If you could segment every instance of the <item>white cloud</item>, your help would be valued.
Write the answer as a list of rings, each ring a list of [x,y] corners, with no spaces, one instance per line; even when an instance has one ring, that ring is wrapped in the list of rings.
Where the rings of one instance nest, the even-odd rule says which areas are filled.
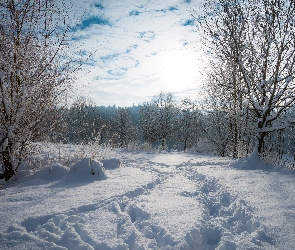
[[[170,0],[163,1],[147,0],[123,0],[119,1],[111,0],[100,1],[90,0],[74,0],[72,9],[76,16],[83,16],[82,20],[77,24],[74,36],[76,37],[75,44],[88,54],[97,49],[91,60],[91,64],[84,65],[84,71],[80,72],[79,84],[85,85],[84,93],[90,96],[96,104],[125,106],[140,103],[147,100],[160,91],[168,91],[175,92],[179,96],[188,95],[187,90],[198,88],[202,79],[201,73],[203,66],[201,60],[204,56],[201,50],[196,27],[190,24],[192,10],[198,8],[198,1]]]

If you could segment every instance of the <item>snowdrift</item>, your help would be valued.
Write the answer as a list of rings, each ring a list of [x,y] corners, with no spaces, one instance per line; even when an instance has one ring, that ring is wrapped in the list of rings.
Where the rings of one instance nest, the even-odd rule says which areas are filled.
[[[103,165],[99,162],[94,161],[89,158],[84,158],[72,166],[71,167],[65,179],[65,181],[72,182],[88,182],[105,179],[107,177],[104,170]]]
[[[101,161],[95,161],[88,158],[83,159],[79,160],[71,166],[67,167],[60,164],[55,164],[48,166],[46,166],[38,170],[31,170],[29,165],[20,168],[21,170],[13,177],[7,182],[3,181],[4,189],[15,185],[21,186],[38,185],[43,185],[49,183],[55,183],[56,185],[60,182],[64,183],[87,183],[102,180],[107,178],[106,169],[110,170],[118,168],[120,165],[120,161],[115,158],[105,159]]]

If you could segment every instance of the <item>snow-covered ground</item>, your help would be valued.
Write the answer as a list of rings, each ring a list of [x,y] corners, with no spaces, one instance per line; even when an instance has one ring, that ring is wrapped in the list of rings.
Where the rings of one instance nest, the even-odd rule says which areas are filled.
[[[95,249],[99,250],[112,249],[208,249],[232,250],[237,249],[295,249],[295,174],[290,170],[266,165],[255,158],[242,159],[236,162],[229,159],[205,155],[174,152],[168,153],[143,153],[114,150],[96,154],[96,161],[90,161],[81,154],[82,159],[70,157],[65,161],[61,160],[60,151],[48,146],[46,151],[39,155],[38,171],[22,170],[0,190],[0,249]],[[63,146],[63,159],[78,149],[73,146]],[[59,163],[54,163],[57,158]]]

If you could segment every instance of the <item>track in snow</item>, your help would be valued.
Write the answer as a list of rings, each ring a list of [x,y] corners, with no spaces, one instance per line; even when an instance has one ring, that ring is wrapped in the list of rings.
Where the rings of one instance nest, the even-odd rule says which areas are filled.
[[[269,249],[273,247],[274,241],[266,232],[264,227],[254,215],[253,210],[244,200],[240,200],[237,195],[230,192],[216,180],[198,172],[196,167],[192,167],[189,162],[172,165],[139,158],[130,162],[125,159],[124,166],[132,174],[133,169],[139,169],[146,173],[152,173],[158,176],[154,180],[119,195],[114,195],[105,199],[100,199],[96,202],[75,207],[62,211],[35,217],[28,217],[16,225],[10,227],[0,235],[0,241],[6,249],[16,245],[20,249],[27,247],[29,242],[36,247],[46,247],[50,249],[96,249],[100,250],[109,249],[206,249]],[[8,239],[19,236],[22,240],[22,244],[15,245]]]

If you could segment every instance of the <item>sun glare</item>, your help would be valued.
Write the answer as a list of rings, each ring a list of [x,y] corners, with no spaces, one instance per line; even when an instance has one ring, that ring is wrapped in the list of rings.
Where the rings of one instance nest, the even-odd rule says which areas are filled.
[[[187,89],[196,87],[196,81],[199,75],[197,64],[197,55],[193,51],[183,50],[170,50],[172,51],[167,51],[161,54],[158,62],[159,66],[159,75],[161,83],[161,90],[166,92],[169,91],[173,92],[174,91],[182,91]]]

